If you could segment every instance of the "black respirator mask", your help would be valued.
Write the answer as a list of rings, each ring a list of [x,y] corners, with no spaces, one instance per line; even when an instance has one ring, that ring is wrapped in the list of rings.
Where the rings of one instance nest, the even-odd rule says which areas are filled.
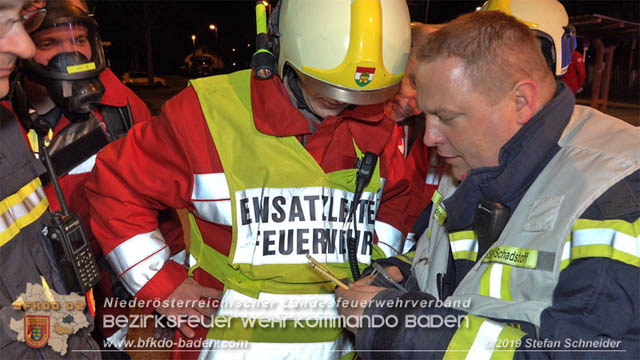
[[[39,83],[45,87],[49,96],[54,102],[72,121],[77,120],[86,119],[88,115],[99,103],[106,89],[97,76],[74,80],[50,79],[39,79]],[[46,68],[52,72],[59,72],[63,73],[67,69],[89,63],[89,60],[82,54],[78,52],[61,53],[52,58]]]

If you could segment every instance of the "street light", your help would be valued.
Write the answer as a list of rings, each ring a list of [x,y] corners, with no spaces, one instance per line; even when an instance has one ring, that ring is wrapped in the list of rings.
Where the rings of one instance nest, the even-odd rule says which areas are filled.
[[[196,40],[196,35],[194,34],[192,34],[191,37],[193,45],[194,52],[195,54],[196,48],[195,42]]]
[[[209,27],[210,30],[215,32],[216,44],[217,46],[218,42],[218,29],[216,25],[212,24],[210,24]]]

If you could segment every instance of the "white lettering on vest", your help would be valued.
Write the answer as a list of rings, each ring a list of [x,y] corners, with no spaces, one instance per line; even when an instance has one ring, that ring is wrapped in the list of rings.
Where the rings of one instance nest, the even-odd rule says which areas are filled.
[[[322,262],[345,262],[347,252],[347,242],[356,239],[358,260],[369,264],[374,238],[374,224],[379,204],[374,193],[363,193],[353,217],[349,222],[349,213],[353,200],[353,193],[333,188],[311,187],[309,188],[270,188],[248,189],[236,192],[237,240],[233,263],[272,264],[292,264],[307,263],[306,255],[310,254]],[[354,231],[354,220],[357,224]]]

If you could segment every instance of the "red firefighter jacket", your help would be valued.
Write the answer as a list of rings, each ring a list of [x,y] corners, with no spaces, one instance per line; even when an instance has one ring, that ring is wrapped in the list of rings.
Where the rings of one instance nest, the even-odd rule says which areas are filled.
[[[174,261],[168,261],[169,251],[157,231],[156,213],[166,207],[194,211],[194,177],[198,174],[223,174],[223,169],[195,91],[190,86],[164,104],[161,115],[151,121],[135,126],[122,141],[114,143],[99,154],[95,168],[86,183],[87,195],[91,205],[91,224],[93,231],[109,261],[118,263],[121,278],[128,284],[128,290],[141,299],[166,299],[187,276],[187,269]],[[255,124],[259,131],[274,136],[295,136],[306,144],[306,149],[326,172],[353,168],[356,160],[353,139],[363,152],[369,151],[380,153],[381,177],[386,179],[381,203],[376,220],[389,225],[389,234],[404,237],[410,225],[406,222],[406,207],[410,194],[410,184],[405,175],[405,160],[396,148],[397,140],[392,135],[394,123],[383,114],[382,106],[362,106],[345,110],[339,117],[327,117],[311,135],[308,120],[292,105],[282,82],[276,78],[265,81],[257,81],[252,78],[252,91],[251,102]],[[229,255],[233,227],[211,223],[196,217],[204,242],[223,254]],[[194,279],[202,285],[222,289],[222,284],[201,269],[195,269]]]

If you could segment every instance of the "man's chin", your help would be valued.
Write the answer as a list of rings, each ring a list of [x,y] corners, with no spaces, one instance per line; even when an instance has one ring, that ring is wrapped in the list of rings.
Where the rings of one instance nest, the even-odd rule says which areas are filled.
[[[315,114],[322,118],[326,118],[330,116],[338,116],[346,107],[345,105],[345,107],[337,109],[329,109],[323,108],[313,112],[315,113]]]
[[[465,165],[465,167],[461,166],[450,166],[450,171],[452,176],[455,180],[459,182],[465,178],[469,170]]]
[[[0,99],[4,98],[8,94],[9,90],[9,78],[7,77],[0,77]]]

